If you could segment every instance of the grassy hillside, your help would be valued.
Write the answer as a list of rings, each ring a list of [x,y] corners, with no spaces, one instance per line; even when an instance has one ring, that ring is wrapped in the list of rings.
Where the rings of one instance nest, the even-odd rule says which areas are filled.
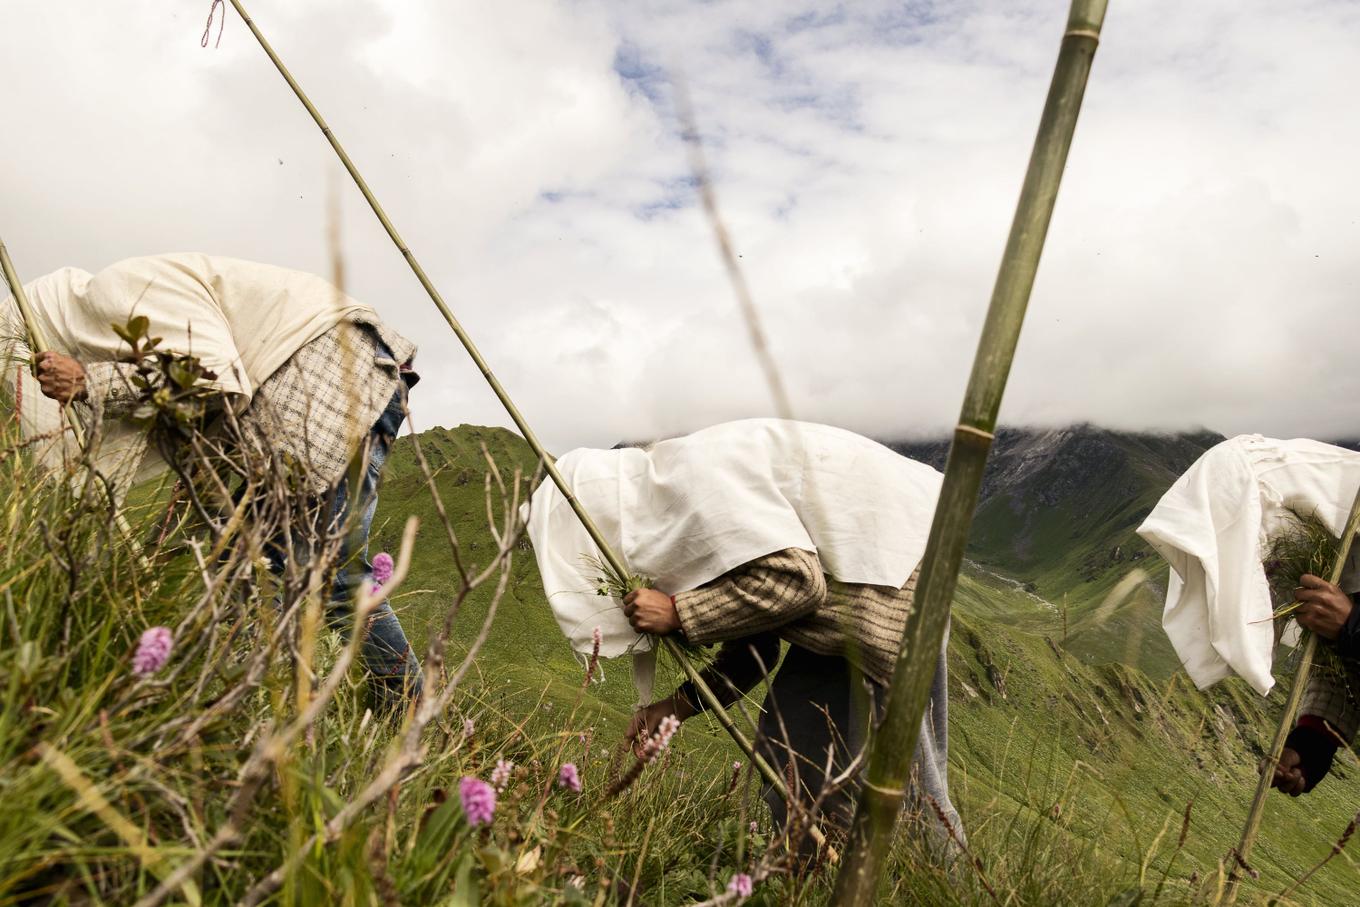
[[[617,748],[634,697],[624,664],[606,664],[604,680],[589,684],[550,617],[527,544],[512,547],[503,595],[486,583],[464,599],[450,544],[416,455],[417,443],[429,465],[465,567],[475,571],[498,556],[488,525],[483,446],[503,478],[534,468],[523,441],[503,430],[464,426],[401,439],[394,449],[371,549],[396,551],[409,516],[421,524],[394,602],[419,651],[451,628],[443,668],[427,664],[427,691],[448,690],[449,704],[429,718],[372,715],[342,635],[321,632],[319,605],[304,595],[306,570],[291,570],[281,590],[259,561],[262,539],[225,519],[215,534],[173,537],[144,564],[118,539],[103,508],[60,483],[38,481],[10,439],[0,446],[0,602],[5,643],[0,650],[0,904],[419,904],[687,904],[718,896],[738,871],[758,876],[753,904],[825,904],[835,869],[825,864],[791,876],[757,798],[757,784],[724,734],[705,718],[686,724],[663,757],[617,798],[605,792],[631,758]],[[881,903],[1052,905],[1215,904],[1278,695],[1265,702],[1233,682],[1201,695],[1175,676],[1154,679],[1135,666],[1073,650],[1094,610],[1073,608],[1065,646],[1061,614],[1045,596],[1047,582],[1083,588],[1040,557],[1047,544],[983,558],[961,578],[951,641],[951,784],[975,860],[942,865],[907,827],[895,846]],[[1273,798],[1244,903],[1262,905],[1326,855],[1360,798],[1353,757],[1307,799]],[[1279,904],[1335,904],[1353,901],[1356,864],[1345,852]],[[458,793],[466,778],[490,779],[500,761],[514,764],[489,823],[471,827]],[[145,628],[173,627],[175,648],[165,668],[141,678],[130,672],[129,657]],[[140,537],[156,534],[163,498],[147,491],[130,515]],[[458,686],[448,686],[485,626],[490,635]],[[556,783],[565,761],[579,768],[580,793]],[[1109,540],[1092,514],[1084,524],[1100,546]],[[1060,493],[1047,506],[1085,513]],[[1039,572],[1031,593],[1019,557]]]
[[[1166,642],[1159,629],[1161,565],[1129,536],[1161,492],[1215,438],[1208,435],[1163,439],[1082,429],[1041,450],[1004,435],[996,470],[1009,481],[994,481],[979,516],[978,563],[965,572],[957,599],[951,650],[951,768],[961,807],[971,825],[1010,822],[1020,829],[1041,817],[1074,845],[1139,870],[1159,832],[1163,849],[1178,837],[1187,805],[1193,803],[1185,847],[1172,868],[1176,878],[1208,878],[1236,839],[1281,695],[1264,702],[1241,683],[1228,682],[1203,695],[1165,667]],[[531,686],[548,686],[579,671],[543,600],[530,553],[526,551],[485,651],[484,672]],[[1356,772],[1343,767],[1343,776],[1326,782],[1332,793],[1292,801],[1280,796],[1271,802],[1269,839],[1258,850],[1258,869],[1278,887],[1324,853],[1360,803]],[[477,444],[485,443],[502,470],[533,468],[524,442],[505,430],[465,427],[424,433],[420,439],[464,538],[476,540],[484,524]],[[394,472],[379,510],[389,539],[398,519],[414,512],[432,526],[420,473],[409,463],[411,439],[402,439],[394,456]],[[624,664],[607,668],[608,683],[592,688],[616,734],[634,697]],[[1148,568],[1142,611],[1127,602],[1101,616],[1099,604],[1131,564]],[[1355,866],[1338,860],[1309,884],[1319,903],[1340,903]],[[419,634],[439,618],[441,594],[431,590],[404,599],[403,619]],[[421,587],[438,590],[442,549],[426,537],[417,560]],[[715,723],[685,727],[690,745],[734,752]],[[1066,595],[1072,604],[1066,643],[1061,612],[1049,603]],[[480,614],[474,604],[457,632],[466,641]],[[1137,666],[1146,660],[1159,668],[1155,680]],[[1155,882],[1158,860],[1143,873]]]

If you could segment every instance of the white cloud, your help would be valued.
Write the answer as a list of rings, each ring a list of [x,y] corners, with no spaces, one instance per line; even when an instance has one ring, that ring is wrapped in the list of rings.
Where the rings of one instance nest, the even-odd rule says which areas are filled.
[[[956,413],[1045,92],[1066,7],[1060,0],[1017,4],[518,1],[510,4],[392,0],[251,2],[251,12],[341,137],[410,244],[541,435],[555,447],[666,433],[773,409],[691,188],[667,73],[682,71],[704,136],[722,207],[799,415],[882,435],[943,430]],[[1002,417],[1011,424],[1086,419],[1122,427],[1188,427],[1326,436],[1358,433],[1352,339],[1360,330],[1355,277],[1360,178],[1351,160],[1360,138],[1350,87],[1360,82],[1360,9],[1339,0],[1294,4],[1149,1],[1111,9]],[[191,248],[326,272],[325,203],[329,185],[342,188],[348,285],[422,345],[417,424],[507,421],[297,103],[233,13],[218,51],[198,47],[208,4],[10,2],[0,43],[8,129],[0,130],[0,230],[27,275],[69,264],[95,269],[125,255]]]

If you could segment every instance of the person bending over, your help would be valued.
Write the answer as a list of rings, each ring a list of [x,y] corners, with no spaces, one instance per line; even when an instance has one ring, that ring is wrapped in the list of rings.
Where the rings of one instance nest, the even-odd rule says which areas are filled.
[[[332,531],[356,518],[339,553],[342,566],[356,555],[359,563],[341,567],[335,576],[328,616],[341,625],[350,617],[355,567],[368,576],[367,540],[376,505],[379,476],[404,416],[407,389],[419,379],[409,366],[416,347],[385,324],[374,309],[312,275],[264,264],[200,254],[168,254],[123,260],[92,276],[69,268],[29,283],[27,292],[40,328],[54,348],[36,353],[36,375],[43,394],[60,404],[73,404],[100,437],[100,451],[118,450],[118,461],[108,468],[119,491],[165,467],[160,454],[177,455],[150,444],[147,431],[129,417],[146,400],[132,380],[136,365],[126,361],[130,346],[113,331],[138,315],[147,318],[145,336],[162,338],[160,348],[177,356],[194,356],[207,371],[206,382],[218,428],[230,421],[239,433],[235,441],[265,451],[274,465],[296,470],[297,513],[313,513],[320,526],[294,527],[299,531]],[[375,705],[395,707],[422,692],[421,670],[396,615],[385,600],[370,617],[362,651]],[[13,336],[23,336],[13,302],[3,310]],[[281,572],[286,544],[270,546],[271,567]]]

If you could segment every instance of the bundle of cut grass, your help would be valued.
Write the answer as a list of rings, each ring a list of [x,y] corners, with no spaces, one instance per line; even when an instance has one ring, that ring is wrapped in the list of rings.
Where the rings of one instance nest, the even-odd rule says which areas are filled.
[[[1301,577],[1308,574],[1324,578],[1332,575],[1340,542],[1316,515],[1304,515],[1291,511],[1293,519],[1288,527],[1273,538],[1263,564],[1274,601],[1281,604],[1271,613],[1274,621],[1288,621],[1302,604],[1294,598],[1295,592],[1302,586]],[[1348,667],[1335,650],[1327,646],[1321,646],[1316,650],[1314,668],[1337,680],[1336,686],[1350,694],[1349,684],[1344,681]]]
[[[622,600],[633,591],[654,588],[654,580],[644,575],[629,572],[625,575],[616,569],[607,560],[595,555],[582,555],[582,561],[590,571],[596,575],[593,585],[596,595]],[[689,642],[682,634],[674,634],[670,637],[701,671],[711,660],[712,654],[710,648]]]
[[[1263,564],[1274,601],[1283,603],[1273,613],[1273,618],[1277,620],[1289,618],[1300,605],[1294,598],[1295,591],[1301,586],[1301,578],[1306,574],[1322,577],[1331,575],[1337,554],[1338,540],[1315,514],[1305,515],[1291,510],[1292,518],[1290,525],[1273,537]]]
[[[630,573],[624,576],[607,561],[597,555],[582,555],[582,561],[589,570],[598,574],[593,586],[597,595],[622,599],[631,592],[641,589],[654,587],[654,580],[640,574]]]

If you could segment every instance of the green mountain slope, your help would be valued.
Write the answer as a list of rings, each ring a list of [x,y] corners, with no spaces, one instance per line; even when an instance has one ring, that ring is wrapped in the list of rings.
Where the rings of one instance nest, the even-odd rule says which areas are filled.
[[[1023,588],[1051,605],[1042,624],[1057,632],[1063,646],[1090,663],[1117,662],[1136,665],[1158,677],[1169,677],[1179,664],[1158,628],[1167,569],[1134,531],[1176,477],[1222,437],[1208,432],[1173,435],[1120,433],[1084,425],[1050,431],[1001,430],[998,435],[983,486],[969,553],[979,568],[1019,581]],[[941,467],[948,447],[942,442],[902,442],[889,445],[903,453]],[[1128,594],[1110,596],[1130,575]]]

